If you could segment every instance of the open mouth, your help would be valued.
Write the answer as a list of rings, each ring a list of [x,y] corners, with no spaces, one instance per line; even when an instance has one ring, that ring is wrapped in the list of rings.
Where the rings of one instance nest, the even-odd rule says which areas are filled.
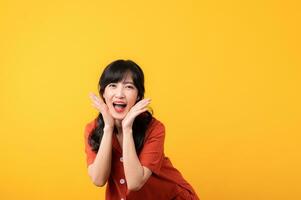
[[[116,112],[123,112],[125,109],[127,105],[128,104],[120,103],[113,103],[113,106]]]

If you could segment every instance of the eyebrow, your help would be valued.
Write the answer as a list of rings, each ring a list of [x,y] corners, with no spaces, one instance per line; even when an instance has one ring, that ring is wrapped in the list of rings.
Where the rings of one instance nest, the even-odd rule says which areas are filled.
[[[130,84],[134,85],[134,83],[129,81],[125,81],[121,83],[126,84]]]

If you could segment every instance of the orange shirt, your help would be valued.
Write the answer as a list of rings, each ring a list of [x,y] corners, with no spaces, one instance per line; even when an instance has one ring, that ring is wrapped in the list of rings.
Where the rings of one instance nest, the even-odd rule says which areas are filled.
[[[114,133],[113,136],[113,140],[111,172],[107,183],[106,194],[106,200],[142,200],[167,200],[177,198],[185,192],[190,195],[192,200],[197,200],[199,199],[191,186],[182,176],[180,172],[175,168],[173,166],[169,158],[164,155],[164,147],[165,129],[163,124],[159,121],[153,118],[149,125],[149,127],[146,132],[144,144],[140,153],[139,158],[141,165],[146,167],[152,171],[152,174],[147,181],[139,191],[128,191],[123,167],[122,150]],[[96,156],[88,143],[88,138],[94,128],[96,127],[97,123],[96,119],[89,123],[88,123],[85,129],[85,149],[87,161],[87,166],[93,163]]]

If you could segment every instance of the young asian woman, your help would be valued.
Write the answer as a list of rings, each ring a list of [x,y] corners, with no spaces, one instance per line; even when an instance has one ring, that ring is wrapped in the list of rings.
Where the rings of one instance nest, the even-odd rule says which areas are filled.
[[[182,175],[172,164],[169,158],[164,155],[165,126],[148,111],[148,107],[151,101],[149,98],[144,98],[145,87],[144,86],[144,74],[139,65],[130,60],[122,60],[120,59],[112,62],[105,68],[99,80],[98,87],[100,96],[90,93],[92,105],[99,111],[99,115],[85,126],[85,149],[88,169],[88,173],[93,183],[97,186],[103,186],[107,183],[105,198],[108,200],[142,200],[157,200],[186,199],[197,200],[199,198],[190,184],[184,179]]]

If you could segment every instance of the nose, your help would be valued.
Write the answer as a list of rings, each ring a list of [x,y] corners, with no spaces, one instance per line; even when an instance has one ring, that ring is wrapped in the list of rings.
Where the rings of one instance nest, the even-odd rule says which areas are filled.
[[[120,86],[116,88],[116,91],[115,96],[118,98],[123,98],[124,96],[124,92],[123,87],[120,87]]]

